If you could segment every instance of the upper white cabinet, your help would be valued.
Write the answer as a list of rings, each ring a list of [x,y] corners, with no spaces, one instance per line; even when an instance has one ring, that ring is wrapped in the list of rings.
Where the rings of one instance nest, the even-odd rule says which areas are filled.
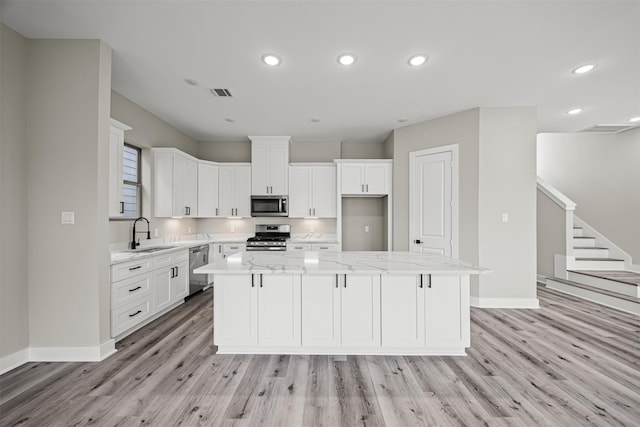
[[[289,195],[289,177],[288,173],[289,161],[289,148],[290,136],[272,136],[266,137],[254,136],[250,136],[251,142],[251,194],[256,195]]]
[[[219,201],[218,166],[200,161],[198,164],[198,183],[197,187],[198,197],[197,195],[198,207],[197,212],[199,217],[218,217],[220,213],[219,210]]]
[[[335,218],[337,214],[336,205],[336,166],[331,165],[312,165],[314,166],[291,165],[289,169],[289,180],[290,184],[289,193],[289,217],[304,217]]]
[[[197,162],[194,158],[174,149],[154,149],[154,213],[156,217],[180,217],[197,216],[197,191],[198,175]]]
[[[251,166],[239,165],[233,166],[221,166],[218,168],[219,180],[219,216],[226,217],[250,217],[251,178],[252,174]]]
[[[390,184],[391,180],[391,169],[392,161],[380,160],[372,160],[368,161],[359,161],[349,162],[341,161],[338,163],[341,170],[341,178],[340,187],[342,195],[385,195],[391,192]]]
[[[124,132],[132,128],[114,119],[110,119],[109,148],[109,217],[114,218],[122,217],[124,213],[123,184],[123,159],[124,137]]]

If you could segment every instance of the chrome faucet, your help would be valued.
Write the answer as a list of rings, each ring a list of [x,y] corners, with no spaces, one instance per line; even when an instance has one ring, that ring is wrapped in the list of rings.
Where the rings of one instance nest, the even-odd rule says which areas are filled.
[[[143,220],[147,222],[147,231],[146,231],[148,241],[150,238],[150,225],[149,220],[144,217],[140,217],[133,221],[132,241],[130,245],[132,250],[133,249],[137,249],[135,248],[140,245],[140,243],[136,241],[135,236],[136,238],[136,233],[144,233],[144,231],[138,232],[136,232],[136,224],[139,220]]]

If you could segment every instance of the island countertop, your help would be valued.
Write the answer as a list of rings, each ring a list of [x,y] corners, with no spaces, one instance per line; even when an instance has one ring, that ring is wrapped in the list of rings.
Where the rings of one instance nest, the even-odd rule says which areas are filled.
[[[199,274],[284,274],[288,273],[303,274],[395,274],[401,273],[414,274],[459,275],[481,274],[490,271],[484,268],[459,260],[443,256],[413,252],[310,252],[265,252],[255,251],[253,252],[240,252],[218,261],[198,268],[193,271]]]

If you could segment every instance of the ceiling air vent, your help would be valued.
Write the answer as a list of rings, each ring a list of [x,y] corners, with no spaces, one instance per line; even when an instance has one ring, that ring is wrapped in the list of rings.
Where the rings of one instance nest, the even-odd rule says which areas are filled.
[[[223,88],[213,88],[211,89],[210,90],[211,94],[217,97],[231,97],[233,96],[230,91],[229,89]]]
[[[594,133],[616,133],[621,132],[637,127],[637,125],[633,124],[599,124],[579,131],[579,132]]]

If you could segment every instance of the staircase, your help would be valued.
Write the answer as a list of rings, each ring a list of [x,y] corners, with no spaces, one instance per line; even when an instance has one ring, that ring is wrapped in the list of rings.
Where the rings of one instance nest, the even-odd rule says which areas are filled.
[[[547,287],[634,314],[640,315],[640,273],[625,270],[625,260],[610,256],[610,249],[599,243],[596,237],[587,235],[582,227],[573,227],[573,261],[568,262],[566,273],[566,278],[546,278],[545,282]]]

